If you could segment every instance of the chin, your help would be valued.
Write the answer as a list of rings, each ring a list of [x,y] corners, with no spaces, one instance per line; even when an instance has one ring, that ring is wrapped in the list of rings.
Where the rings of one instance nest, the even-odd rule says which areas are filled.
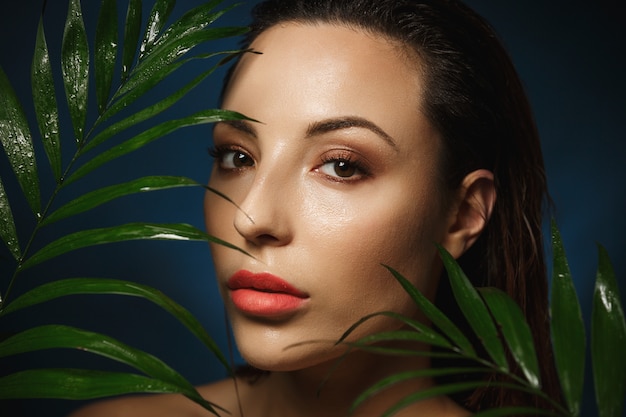
[[[311,342],[309,343],[287,346],[281,348],[277,346],[273,347],[256,343],[247,344],[243,343],[238,344],[239,351],[246,363],[260,370],[275,372],[287,372],[296,371],[317,366],[338,359],[347,349],[325,342]]]

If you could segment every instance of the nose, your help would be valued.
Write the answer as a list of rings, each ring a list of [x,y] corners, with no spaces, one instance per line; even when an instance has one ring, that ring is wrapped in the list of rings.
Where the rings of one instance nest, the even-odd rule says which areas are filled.
[[[285,186],[278,181],[273,181],[266,177],[258,178],[257,176],[235,215],[233,223],[236,230],[245,240],[256,246],[282,246],[288,244],[292,238],[292,232],[289,220],[290,215],[286,197],[288,193]]]

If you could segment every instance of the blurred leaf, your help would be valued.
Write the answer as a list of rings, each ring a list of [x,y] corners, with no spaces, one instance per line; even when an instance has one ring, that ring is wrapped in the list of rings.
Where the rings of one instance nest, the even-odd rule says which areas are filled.
[[[198,76],[182,88],[171,94],[162,100],[142,110],[137,112],[126,118],[109,126],[97,135],[85,145],[80,154],[82,154],[90,150],[96,146],[104,142],[113,136],[131,127],[160,113],[173,105],[199,84],[203,80],[215,71],[219,64],[218,64]],[[134,100],[140,96],[135,96],[134,91],[133,94],[125,96],[119,101],[115,102],[105,113],[101,118],[102,121],[110,117],[130,104],[129,99]],[[231,53],[231,51],[219,52],[219,54],[227,53]],[[144,94],[143,92],[137,91],[136,93]]]
[[[14,220],[8,198],[3,185],[1,177],[0,180],[0,237],[6,245],[15,259],[17,260],[21,257],[21,252]]]
[[[500,329],[513,357],[522,370],[528,382],[535,388],[540,388],[540,375],[538,362],[533,340],[533,335],[523,313],[518,305],[504,292],[496,288],[479,288],[478,290],[487,304]]]
[[[139,38],[141,29],[142,9],[142,0],[130,0],[128,5],[126,17],[124,37],[122,63],[122,81],[126,80],[133,64],[138,46]]]
[[[482,368],[430,368],[408,371],[392,375],[381,380],[371,386],[357,397],[351,406],[350,413],[354,413],[357,408],[365,401],[386,389],[390,388],[397,384],[414,379],[440,377],[450,375],[464,375],[476,373],[484,373],[490,370],[484,367]]]
[[[117,242],[135,240],[157,240],[204,241],[217,243],[246,254],[246,252],[233,245],[211,236],[189,224],[162,224],[140,223],[131,223],[112,227],[79,231],[62,237],[46,246],[27,259],[22,265],[21,269],[23,270],[60,255],[84,247]]]
[[[32,140],[26,117],[17,97],[4,71],[0,67],[0,139],[6,155],[28,202],[33,212],[39,217],[41,209],[39,181],[35,156]]]
[[[116,60],[118,39],[117,13],[116,0],[102,0],[100,10],[95,36],[95,52],[94,56],[95,68],[96,92],[99,114],[103,113],[105,109],[110,95]]]
[[[457,345],[462,352],[471,357],[475,357],[476,353],[468,339],[463,334],[454,323],[453,323],[429,300],[405,278],[391,267],[382,265],[390,271],[395,278],[403,287],[411,297],[420,309],[433,324],[439,328],[451,341]]]
[[[563,393],[570,412],[575,416],[579,415],[583,389],[585,360],[585,332],[580,307],[563,246],[562,239],[554,221],[552,221],[552,237],[553,269],[551,299],[551,326],[552,342],[557,370]]]
[[[154,5],[150,14],[142,43],[140,47],[140,52],[139,59],[141,60],[144,56],[152,47],[157,37],[163,28],[175,5],[175,0],[157,0]]]
[[[132,138],[106,151],[99,154],[86,163],[69,176],[64,184],[65,186],[78,179],[105,163],[138,149],[157,139],[166,135],[183,127],[211,123],[225,120],[246,119],[246,117],[234,112],[223,110],[206,110],[181,119],[172,120],[168,120],[143,132]]]
[[[600,417],[618,417],[622,416],[626,391],[626,324],[619,289],[609,257],[605,249],[599,245],[599,263],[593,299],[591,329],[591,353],[596,399]]]
[[[176,187],[195,186],[202,186],[202,184],[188,178],[183,177],[163,176],[152,176],[141,178],[124,183],[106,187],[84,194],[53,212],[42,221],[41,226],[46,225],[91,209],[115,199],[124,196],[137,193],[167,189]]]
[[[73,125],[76,143],[81,143],[83,139],[83,134],[86,120],[88,92],[89,68],[89,48],[80,5],[80,0],[70,0],[67,19],[64,31],[61,53],[62,71],[67,100]]]
[[[193,334],[215,355],[225,368],[229,369],[228,362],[200,322],[186,309],[161,292],[149,286],[123,280],[88,278],[75,278],[59,280],[38,286],[9,303],[1,313],[3,315],[51,300],[66,296],[84,294],[111,294],[143,298],[162,308],[173,316],[187,328]]]
[[[503,346],[499,338],[498,331],[488,310],[479,294],[462,270],[454,258],[442,247],[437,245],[444,265],[448,274],[453,294],[464,316],[474,331],[481,341],[486,351],[500,369],[505,372],[509,369]]]
[[[31,77],[33,101],[39,128],[42,138],[43,145],[56,180],[59,184],[62,173],[61,140],[60,142],[58,107],[56,96],[52,71],[42,19],[40,20],[37,35],[34,55],[31,70]]]
[[[92,399],[132,393],[181,393],[179,388],[166,382],[135,374],[76,369],[37,369],[35,370],[28,370],[12,374],[0,378],[0,399],[6,399],[51,398],[77,400]]]
[[[26,330],[0,342],[0,358],[27,352],[57,348],[63,348],[76,349],[96,354],[130,366],[144,373],[148,376],[175,386],[183,394],[194,401],[205,405],[208,409],[212,409],[211,405],[203,399],[193,386],[182,376],[159,359],[147,353],[129,346],[111,337],[101,334],[61,325],[46,325]]]

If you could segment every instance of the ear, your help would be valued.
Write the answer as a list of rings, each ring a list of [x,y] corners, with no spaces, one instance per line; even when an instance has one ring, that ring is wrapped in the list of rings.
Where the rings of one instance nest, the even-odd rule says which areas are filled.
[[[460,257],[477,239],[485,227],[491,215],[496,199],[496,195],[493,174],[490,170],[481,169],[469,173],[463,180],[459,189],[449,217],[448,228],[441,244],[455,258]]]

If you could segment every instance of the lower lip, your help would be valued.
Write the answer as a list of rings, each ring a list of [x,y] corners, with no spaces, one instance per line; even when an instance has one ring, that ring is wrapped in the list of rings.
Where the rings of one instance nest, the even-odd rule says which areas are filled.
[[[276,317],[294,313],[304,305],[307,299],[284,293],[265,292],[247,288],[239,289],[231,290],[231,298],[236,308],[245,313],[257,316],[268,317]]]

